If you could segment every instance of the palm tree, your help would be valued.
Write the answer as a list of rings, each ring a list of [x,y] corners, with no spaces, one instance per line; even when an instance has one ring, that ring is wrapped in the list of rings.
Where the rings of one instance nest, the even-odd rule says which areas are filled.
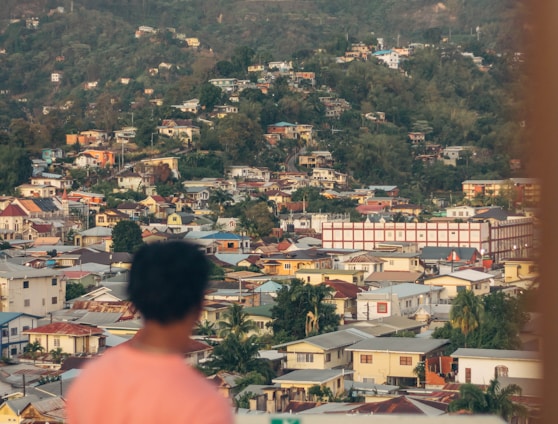
[[[521,394],[521,388],[515,384],[511,384],[501,389],[498,379],[490,380],[488,388],[484,391],[478,386],[471,384],[463,384],[460,388],[460,397],[450,403],[448,409],[451,412],[466,410],[476,413],[483,414],[494,414],[499,416],[508,421],[515,416],[525,416],[527,411],[523,406],[515,403],[511,400],[511,396]]]
[[[224,207],[231,204],[233,200],[231,193],[219,188],[212,191],[209,198],[209,205],[213,207],[217,206],[217,210],[219,214],[222,214],[224,210]]]
[[[232,304],[224,314],[224,320],[218,322],[220,330],[219,333],[222,338],[232,334],[241,339],[251,331],[259,329],[253,320],[248,319],[248,314],[244,311],[242,306],[238,304]]]
[[[216,334],[215,323],[205,320],[205,321],[198,323],[198,325],[196,330],[196,334],[201,335],[207,336],[208,337],[215,336]]]
[[[57,347],[56,349],[52,349],[49,353],[54,363],[59,364],[68,356],[70,356],[66,353],[64,353],[61,347]]]
[[[35,341],[31,343],[31,342],[27,344],[24,348],[24,352],[29,354],[33,360],[34,365],[36,361],[36,360],[40,353],[41,353],[45,350],[38,340],[35,340]]]
[[[206,365],[212,370],[216,372],[221,370],[239,373],[245,375],[249,373],[255,373],[260,374],[268,383],[274,376],[274,374],[269,361],[259,358],[259,344],[257,336],[253,335],[243,340],[233,333],[231,333],[218,345],[214,349],[211,360]]]
[[[450,312],[450,322],[453,328],[459,328],[465,337],[465,347],[467,347],[467,338],[470,333],[478,328],[481,324],[482,304],[479,298],[474,294],[472,290],[467,290],[460,292],[454,300]]]

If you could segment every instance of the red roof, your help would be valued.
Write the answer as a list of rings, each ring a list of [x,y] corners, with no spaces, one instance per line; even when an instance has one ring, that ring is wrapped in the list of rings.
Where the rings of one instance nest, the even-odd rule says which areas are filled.
[[[5,216],[3,217],[10,216],[27,216],[27,215],[18,205],[10,204],[0,213],[0,216]]]
[[[43,326],[28,330],[24,331],[24,334],[49,334],[73,336],[102,335],[104,330],[95,327],[79,324],[64,322],[55,322]]]
[[[379,205],[360,205],[356,207],[356,210],[361,214],[366,214],[370,213],[379,212],[383,210],[385,206]]]
[[[34,224],[36,223],[32,224],[32,228],[37,231],[37,232],[42,234],[46,233],[50,233],[52,230],[52,224]]]
[[[364,291],[364,289],[354,284],[346,282],[340,280],[336,281],[331,281],[331,280],[324,283],[326,285],[333,288],[334,292],[333,294],[333,298],[337,298],[341,299],[345,298],[352,299],[357,299],[357,294]]]

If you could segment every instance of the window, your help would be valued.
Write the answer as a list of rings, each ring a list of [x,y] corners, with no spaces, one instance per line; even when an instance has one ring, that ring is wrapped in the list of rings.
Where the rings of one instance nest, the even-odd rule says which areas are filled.
[[[465,382],[467,383],[471,383],[471,368],[466,368],[465,371]]]
[[[58,299],[56,296],[51,298],[51,302],[53,305],[58,303]]]
[[[22,329],[24,331],[26,331],[30,329],[30,326],[26,325],[27,326],[23,326]]]
[[[57,278],[52,278],[51,283],[52,286],[57,286]]]
[[[331,353],[326,353],[325,356],[325,362],[330,362],[331,360]]]
[[[53,346],[56,347],[60,347],[60,337],[53,337]]]
[[[412,357],[410,356],[400,356],[400,365],[411,366],[412,364]]]
[[[289,263],[284,263],[283,266],[285,270],[290,270],[291,268],[291,264]]]
[[[373,355],[369,354],[361,354],[360,357],[360,363],[371,364],[373,363]]]
[[[2,337],[8,337],[8,329],[2,329]]]
[[[29,281],[23,281],[23,288],[25,289],[29,288]]]
[[[12,355],[17,355],[17,348],[11,348],[10,353]]]
[[[388,313],[388,303],[386,302],[378,302],[377,305],[377,313],[384,313],[382,314]]]
[[[30,299],[25,299],[24,302],[24,307],[29,307],[30,305]]]
[[[495,378],[502,377],[508,377],[508,367],[507,367],[503,365],[499,365],[495,367]]]
[[[227,248],[232,249],[234,248],[234,243],[232,242],[227,242]]]
[[[314,362],[313,359],[313,353],[297,353],[297,362],[305,363],[309,363]]]
[[[13,336],[17,336],[18,334],[18,329],[16,328],[11,328],[10,331],[10,335]]]
[[[341,357],[341,352],[339,349],[337,352],[337,358],[340,359]]]

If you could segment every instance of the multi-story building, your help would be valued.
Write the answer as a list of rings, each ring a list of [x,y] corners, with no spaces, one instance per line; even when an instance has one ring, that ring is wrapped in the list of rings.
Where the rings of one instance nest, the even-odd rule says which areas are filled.
[[[468,222],[462,223],[440,222],[418,223],[397,223],[385,222],[373,223],[369,222],[359,223],[334,223],[324,222],[322,228],[323,248],[374,250],[377,245],[384,242],[409,242],[416,243],[419,248],[427,246],[456,247],[472,247],[498,261],[506,257],[511,257],[516,254],[517,246],[527,246],[527,250],[533,248],[534,224],[532,218],[522,218],[493,222]]]

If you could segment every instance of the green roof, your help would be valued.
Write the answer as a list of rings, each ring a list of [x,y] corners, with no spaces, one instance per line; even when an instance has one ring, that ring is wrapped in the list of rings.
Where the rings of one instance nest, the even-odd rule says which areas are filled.
[[[271,308],[275,305],[271,304],[265,304],[267,305],[263,305],[252,307],[246,307],[242,309],[248,314],[251,315],[261,316],[270,318],[272,317]]]

